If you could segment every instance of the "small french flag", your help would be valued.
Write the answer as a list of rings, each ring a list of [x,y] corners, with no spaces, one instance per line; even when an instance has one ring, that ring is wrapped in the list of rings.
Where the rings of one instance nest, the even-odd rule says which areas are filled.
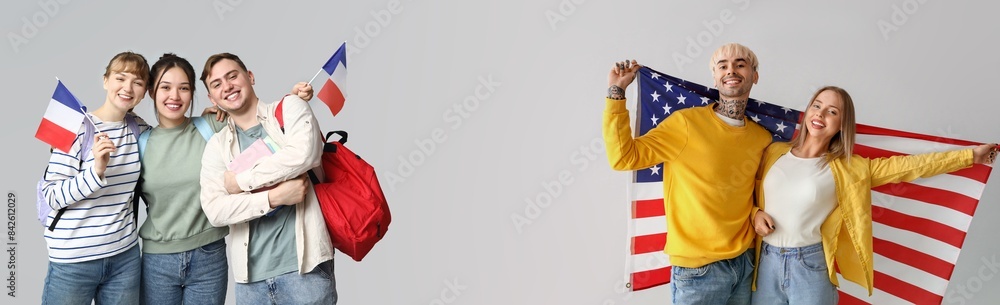
[[[76,138],[78,132],[85,117],[83,106],[59,80],[57,86],[50,101],[35,135],[36,138],[64,152],[68,152]]]
[[[316,96],[329,107],[334,117],[340,112],[344,105],[345,99],[344,88],[346,88],[347,73],[346,62],[346,41],[339,48],[323,66],[322,70],[329,75],[329,77]]]

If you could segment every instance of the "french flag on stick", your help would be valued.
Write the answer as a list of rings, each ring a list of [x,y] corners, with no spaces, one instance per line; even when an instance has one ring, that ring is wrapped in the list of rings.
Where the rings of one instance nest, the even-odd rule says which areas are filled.
[[[57,86],[50,101],[35,135],[36,138],[64,152],[68,152],[76,138],[79,129],[85,117],[83,106],[59,80]]]
[[[344,42],[332,56],[323,66],[321,70],[312,78],[315,79],[322,71],[329,75],[319,92],[318,91],[317,97],[330,108],[331,112],[335,116],[340,112],[344,105],[345,99],[344,89],[346,86],[347,70],[346,65],[346,42]]]

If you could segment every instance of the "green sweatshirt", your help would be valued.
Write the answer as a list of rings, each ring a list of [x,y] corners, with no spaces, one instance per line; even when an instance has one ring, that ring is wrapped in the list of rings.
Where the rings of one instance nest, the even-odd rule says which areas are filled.
[[[143,253],[177,253],[191,250],[224,238],[229,232],[228,227],[212,227],[200,206],[200,173],[202,156],[207,142],[189,120],[182,125],[172,128],[157,127],[153,129],[146,145],[142,163],[142,191],[147,204],[146,209],[147,217],[140,227],[139,234],[143,241],[142,248]],[[225,124],[215,121],[214,115],[204,117],[215,132],[220,131]]]

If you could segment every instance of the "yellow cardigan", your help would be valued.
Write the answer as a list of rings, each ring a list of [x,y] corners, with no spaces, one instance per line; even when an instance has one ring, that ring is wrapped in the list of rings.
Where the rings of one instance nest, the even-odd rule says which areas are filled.
[[[838,204],[821,226],[822,241],[830,279],[834,285],[839,286],[834,265],[835,261],[844,278],[867,288],[870,296],[873,290],[871,188],[886,184],[911,181],[921,177],[928,177],[969,167],[973,164],[972,148],[947,152],[869,159],[856,155],[852,155],[849,163],[842,158],[831,161],[830,166],[834,178]],[[765,207],[762,183],[768,171],[778,158],[790,151],[792,144],[785,142],[774,142],[766,149],[756,178],[755,195],[758,206],[752,210],[751,220],[757,212]],[[758,234],[756,238],[756,261],[759,262],[762,239]],[[756,268],[753,285],[756,290]]]

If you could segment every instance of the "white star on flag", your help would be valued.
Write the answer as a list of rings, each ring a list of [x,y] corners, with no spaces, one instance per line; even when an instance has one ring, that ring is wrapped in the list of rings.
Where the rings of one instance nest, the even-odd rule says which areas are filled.
[[[651,118],[652,121],[654,126],[657,125],[657,119],[658,119],[654,114]]]
[[[667,104],[665,104],[664,108],[663,106],[664,112],[665,114],[669,114],[672,107],[671,107]]]
[[[709,103],[709,98],[705,97],[701,97],[701,104],[706,105]]]
[[[666,88],[666,92],[672,92],[672,87],[674,86],[669,83],[665,83],[664,85]]]
[[[659,168],[658,165],[654,165],[653,167],[649,168],[652,172],[653,175],[659,175],[660,166]]]
[[[756,115],[755,115],[751,117],[753,121],[758,123],[762,120]]]
[[[677,99],[678,99],[678,104],[685,104],[685,99],[687,98],[683,95],[679,95]]]
[[[891,207],[878,204],[871,204],[873,250],[875,261],[874,295],[869,296],[867,289],[841,277],[840,298],[844,304],[946,304],[948,282],[957,279],[952,277],[963,243],[968,244],[965,235],[969,230],[969,223],[981,202],[980,197],[992,168],[978,164],[963,170],[911,182],[885,185],[871,191],[873,201],[898,203]],[[638,291],[670,283],[670,273],[674,271],[664,250],[670,238],[665,226],[663,183],[666,167],[656,164],[632,172],[628,198],[619,204],[629,212],[626,253],[626,290]],[[961,148],[974,142],[893,130],[858,124],[855,154],[868,158],[898,156]],[[668,74],[642,67],[636,84],[646,96],[632,95],[641,97],[633,127],[637,135],[645,134],[657,126],[641,122],[649,119],[657,112],[649,94],[671,82],[676,90],[662,94],[665,104],[675,103],[678,94],[696,98],[693,105],[671,105],[670,111],[699,106],[697,98],[708,97],[711,104],[717,102],[719,92],[694,83],[675,79]],[[746,117],[761,120],[757,123],[777,141],[789,141],[796,128],[804,128],[799,122],[802,113],[793,108],[755,100],[747,105]],[[656,72],[663,80],[651,80],[651,72]],[[654,121],[666,121],[668,115]],[[933,204],[933,210],[925,209]]]
[[[651,73],[652,80],[653,79],[658,79],[658,78],[660,75],[656,73]]]
[[[658,101],[658,97],[661,96],[655,91],[650,95],[653,97],[653,101],[655,102]]]

